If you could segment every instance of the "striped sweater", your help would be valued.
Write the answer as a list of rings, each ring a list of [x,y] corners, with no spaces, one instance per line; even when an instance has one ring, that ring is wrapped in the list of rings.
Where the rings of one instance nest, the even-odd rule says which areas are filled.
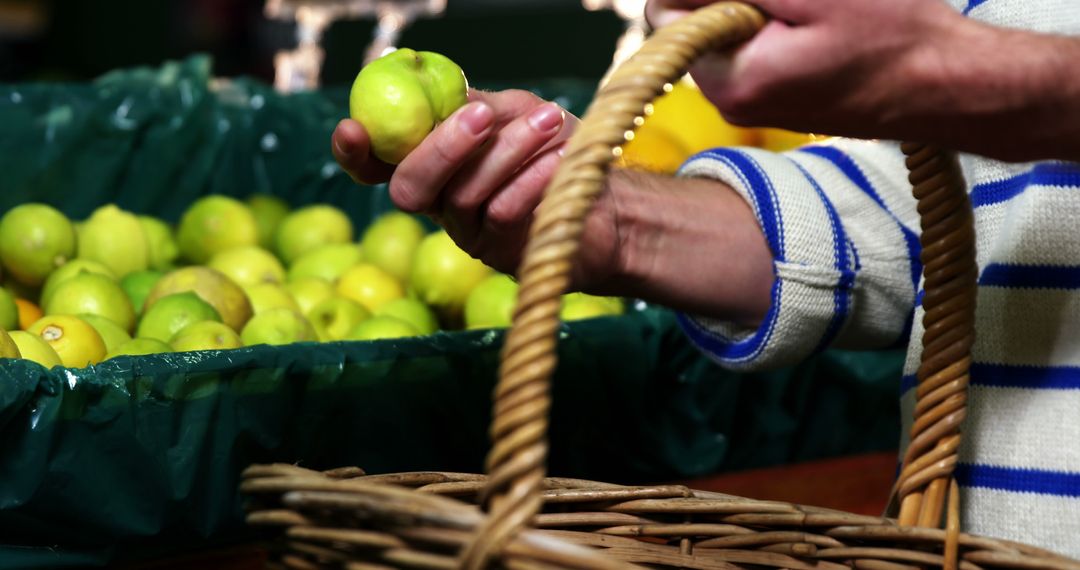
[[[963,154],[960,159],[975,213],[979,275],[977,326],[967,416],[956,476],[960,487],[965,531],[1019,541],[1080,558],[1080,164],[1061,162],[1010,164]],[[920,359],[921,318],[918,219],[899,146],[890,142],[836,139],[780,154],[741,148],[714,149],[693,157],[680,169],[680,176],[710,177],[729,184],[751,204],[775,257],[773,303],[760,329],[752,330],[695,315],[679,315],[686,334],[702,350],[727,368],[745,370],[789,365],[825,348],[869,349],[908,344],[901,398],[904,419],[900,449],[906,447],[914,399],[914,375]],[[1080,34],[1080,0],[950,0],[969,17],[1001,26],[1074,35]]]

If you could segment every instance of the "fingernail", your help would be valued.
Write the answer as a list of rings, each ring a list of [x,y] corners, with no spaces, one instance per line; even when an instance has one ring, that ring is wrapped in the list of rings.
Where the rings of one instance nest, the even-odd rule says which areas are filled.
[[[472,135],[476,136],[481,134],[490,127],[493,121],[493,112],[489,105],[483,104],[475,104],[463,110],[460,119],[466,128]]]
[[[349,157],[350,153],[344,148],[339,140],[335,139],[333,143],[340,157],[345,158]]]
[[[544,133],[550,132],[562,124],[564,116],[563,110],[557,105],[553,103],[547,103],[532,111],[527,120],[532,127],[539,132]]]

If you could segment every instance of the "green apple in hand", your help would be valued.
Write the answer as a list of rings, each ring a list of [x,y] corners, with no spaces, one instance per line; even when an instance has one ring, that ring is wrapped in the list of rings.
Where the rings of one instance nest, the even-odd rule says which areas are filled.
[[[350,91],[350,116],[364,126],[370,136],[373,154],[385,163],[398,164],[439,124],[467,102],[468,82],[461,68],[448,58],[438,53],[401,48],[366,64],[357,76]]]

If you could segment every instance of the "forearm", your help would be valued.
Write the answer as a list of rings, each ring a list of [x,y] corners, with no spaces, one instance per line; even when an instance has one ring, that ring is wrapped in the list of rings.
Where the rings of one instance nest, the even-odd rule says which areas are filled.
[[[897,129],[911,138],[1007,161],[1023,161],[1052,159],[1080,161],[1080,38],[1049,35],[994,27],[966,20],[963,25],[943,32],[949,35],[938,45],[928,46],[913,63],[921,90],[914,99],[920,107],[914,114],[919,120],[897,116]]]
[[[734,190],[723,184],[709,179],[673,178],[616,169],[609,177],[608,205],[615,213],[618,246],[612,276],[596,286],[598,292],[643,298],[677,310],[733,321],[752,327],[757,326],[769,308],[773,278],[773,259],[762,230],[748,204]]]

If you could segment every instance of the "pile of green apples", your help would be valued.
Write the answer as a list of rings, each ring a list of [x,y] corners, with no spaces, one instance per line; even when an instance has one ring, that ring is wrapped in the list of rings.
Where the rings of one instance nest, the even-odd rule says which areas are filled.
[[[105,204],[84,220],[72,221],[50,205],[32,202],[15,207],[0,217],[0,262],[3,266],[0,313],[0,356],[30,359],[45,366],[83,367],[124,355],[237,349],[245,346],[347,341],[368,342],[432,335],[441,332],[509,327],[518,289],[514,280],[466,254],[441,230],[429,231],[416,216],[397,211],[386,212],[358,233],[346,213],[327,203],[292,208],[277,196],[253,195],[243,199],[211,194],[192,203],[175,224]],[[623,313],[623,301],[574,293],[565,296],[562,316],[566,321]]]
[[[330,204],[313,204],[293,209],[281,198],[255,194],[244,199],[212,194],[193,202],[174,226],[161,219],[129,212],[112,203],[99,208],[86,219],[74,222],[49,204],[31,203],[15,207],[0,217],[0,263],[4,269],[0,301],[0,357],[22,357],[47,366],[81,367],[124,355],[235,349],[245,346],[347,341],[370,342],[456,330],[495,329],[509,326],[517,297],[517,283],[460,250],[445,231],[428,231],[418,218],[396,210],[380,216],[358,236],[348,215]],[[370,133],[373,154],[385,162],[398,165],[440,123],[468,101],[468,83],[461,68],[442,54],[403,48],[380,57],[360,70],[350,92],[350,115]],[[563,297],[562,319],[566,321],[624,313],[623,300],[572,293]]]

